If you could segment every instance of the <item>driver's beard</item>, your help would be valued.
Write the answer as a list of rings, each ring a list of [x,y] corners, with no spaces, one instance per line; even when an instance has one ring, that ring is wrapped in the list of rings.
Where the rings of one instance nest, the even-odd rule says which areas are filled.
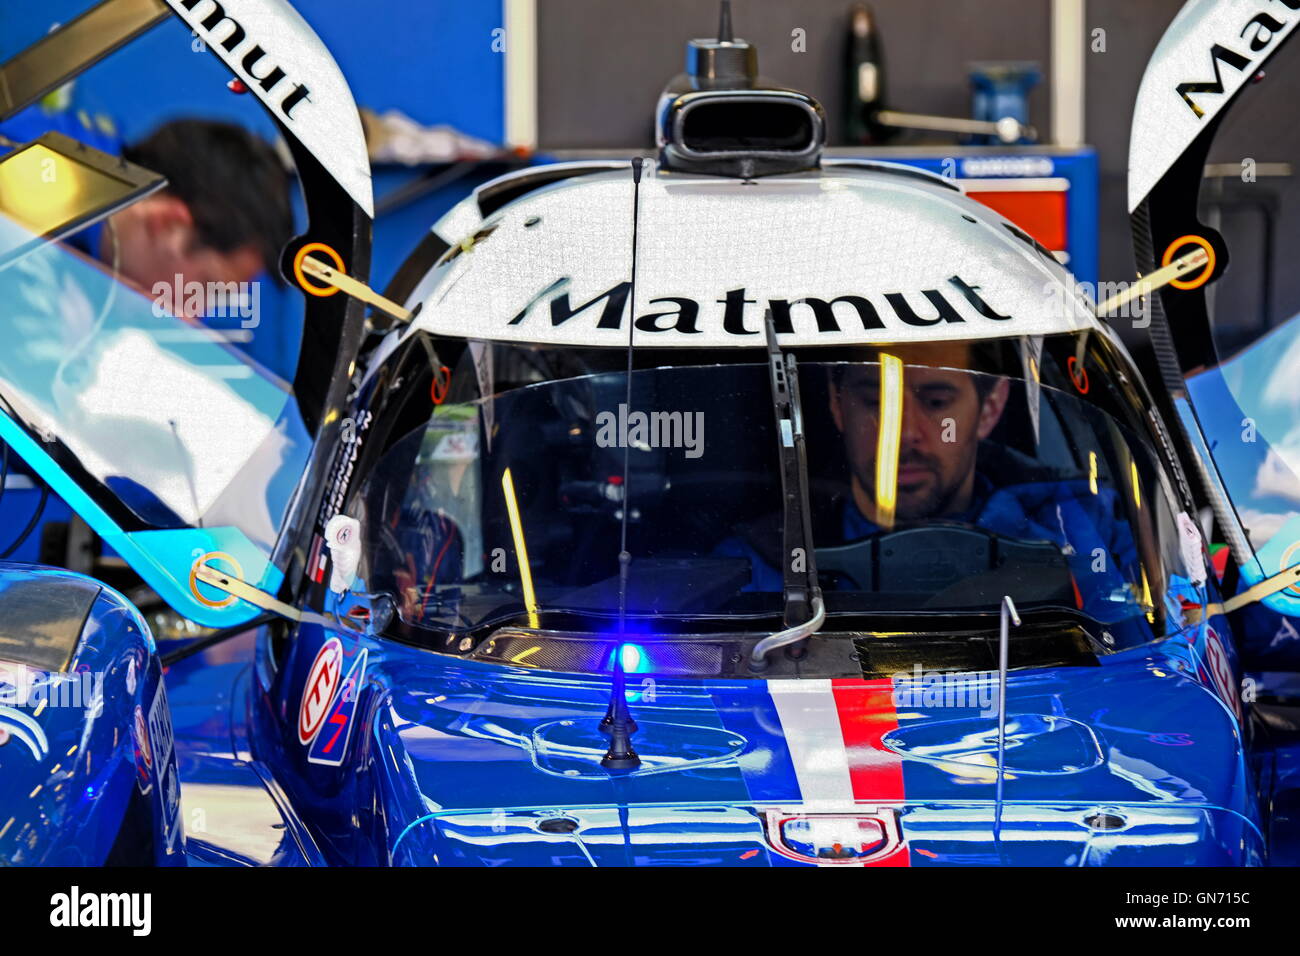
[[[961,489],[965,469],[956,469],[956,478],[945,483],[940,462],[933,457],[916,452],[906,452],[900,458],[899,469],[906,465],[921,465],[927,468],[934,477],[925,491],[915,494],[906,494],[899,488],[894,518],[899,521],[915,521],[938,517],[955,512],[954,501]],[[858,479],[873,501],[876,497],[874,462],[866,475],[858,474]]]

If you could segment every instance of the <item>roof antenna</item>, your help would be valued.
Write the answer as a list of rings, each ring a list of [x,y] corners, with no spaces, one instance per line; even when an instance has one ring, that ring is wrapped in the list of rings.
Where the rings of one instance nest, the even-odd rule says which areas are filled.
[[[721,0],[720,18],[717,38],[720,43],[730,43],[734,41],[731,12],[731,7],[730,0]]]
[[[631,744],[631,734],[636,731],[636,725],[628,712],[625,688],[626,683],[622,659],[623,644],[622,639],[625,633],[628,576],[631,557],[627,545],[630,499],[629,491],[630,443],[624,443],[624,454],[622,484],[621,544],[619,556],[619,640],[614,653],[614,677],[609,706],[600,726],[610,737],[609,747],[600,764],[608,770],[632,770],[640,766],[641,761]],[[628,313],[629,317],[625,405],[631,412],[635,318],[635,291],[639,218],[639,195],[644,159],[638,156],[632,159],[633,187],[633,221]]]
[[[1012,623],[1018,627],[1021,622],[1015,605],[1010,595],[1005,595],[1001,604],[999,650],[998,732],[997,773],[995,800],[994,839],[1000,858],[1002,854],[1001,833],[1001,824],[1005,759],[1006,714],[1006,691],[1008,664],[1009,629]]]

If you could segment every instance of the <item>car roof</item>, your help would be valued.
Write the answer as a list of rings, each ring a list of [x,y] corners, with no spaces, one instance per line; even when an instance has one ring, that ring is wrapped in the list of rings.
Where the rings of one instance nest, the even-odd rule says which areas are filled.
[[[648,347],[761,347],[764,309],[772,308],[781,344],[799,346],[972,339],[1073,332],[1099,328],[1090,304],[1061,263],[1016,226],[938,178],[886,163],[828,165],[818,170],[751,180],[665,172],[648,163],[639,191],[635,293],[636,343]],[[628,335],[624,319],[632,271],[633,183],[631,168],[575,167],[575,174],[524,193],[482,219],[471,198],[436,227],[453,245],[418,285],[409,302],[421,304],[413,327],[444,336],[557,345],[626,347]]]

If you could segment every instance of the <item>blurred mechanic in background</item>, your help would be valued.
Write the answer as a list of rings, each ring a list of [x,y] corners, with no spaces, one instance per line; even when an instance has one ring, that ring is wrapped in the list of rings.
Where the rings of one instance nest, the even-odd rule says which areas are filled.
[[[133,286],[167,312],[200,320],[220,329],[242,324],[244,331],[259,323],[261,316],[229,315],[225,301],[212,316],[207,297],[200,302],[170,291],[187,287],[244,289],[266,274],[279,284],[278,258],[294,231],[289,173],[271,145],[237,124],[201,119],[181,119],[164,123],[142,139],[125,146],[111,131],[87,127],[85,119],[65,111],[51,113],[38,106],[24,111],[0,126],[0,133],[10,145],[32,140],[51,128],[108,152],[119,152],[126,159],[166,177],[167,186],[65,239],[65,244],[101,262],[119,280]],[[42,520],[74,519],[60,501],[45,515],[49,488],[43,488],[37,506],[9,495],[0,509],[0,523],[24,527],[10,543],[0,542],[0,559],[12,557],[69,567],[68,559],[36,549],[42,535],[34,533]],[[293,355],[278,363],[277,335],[271,334],[258,348],[269,355],[256,356],[275,371],[291,373]],[[0,474],[17,472],[36,480],[26,464],[5,449]],[[247,332],[231,340],[253,355],[253,336]],[[160,298],[158,291],[165,286],[169,294]]]
[[[206,283],[248,282],[265,272],[278,280],[278,255],[293,233],[288,174],[271,146],[238,125],[188,118],[170,122],[122,150],[123,158],[167,177],[168,186],[108,218],[101,228],[85,230],[87,250],[147,293],[159,282],[171,285],[176,281]]]
[[[166,177],[168,186],[101,222],[77,232],[67,243],[113,268],[115,254],[117,273],[149,295],[158,281],[173,286],[179,274],[182,282],[248,282],[265,272],[279,283],[278,255],[293,233],[289,173],[271,145],[241,126],[232,123],[195,118],[167,121],[141,140],[124,145],[108,119],[100,116],[98,124],[70,110],[52,110],[37,104],[0,124],[0,136],[15,144],[34,139],[52,129],[106,152],[113,153]]]

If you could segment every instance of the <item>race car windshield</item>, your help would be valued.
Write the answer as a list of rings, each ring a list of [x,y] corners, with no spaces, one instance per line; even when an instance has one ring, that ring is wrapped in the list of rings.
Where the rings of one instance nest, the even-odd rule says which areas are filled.
[[[659,620],[780,615],[782,604],[781,486],[766,365],[743,365],[636,369],[627,403],[627,372],[599,372],[519,387],[483,400],[438,405],[430,419],[387,448],[348,511],[362,521],[366,542],[360,587],[391,593],[408,625],[456,632],[507,619],[536,622],[550,612],[609,618],[617,616],[620,519],[630,489],[628,615]],[[960,368],[961,349],[929,355],[913,346],[871,362],[800,363],[815,556],[829,614],[989,611],[1010,594],[1022,609],[1043,605],[1070,609],[1102,622],[1156,622],[1178,557],[1160,542],[1177,542],[1177,527],[1158,461],[1145,442],[1091,400],[1036,381]],[[628,479],[623,479],[623,448],[631,449]]]

